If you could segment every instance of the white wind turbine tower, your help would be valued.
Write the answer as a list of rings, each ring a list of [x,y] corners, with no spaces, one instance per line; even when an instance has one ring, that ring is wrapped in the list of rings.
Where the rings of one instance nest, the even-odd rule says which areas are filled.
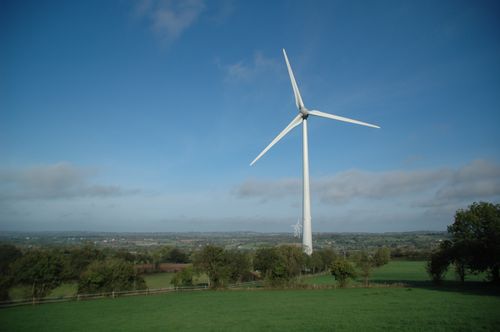
[[[270,144],[249,164],[252,165],[258,160],[274,145],[295,127],[302,123],[303,133],[303,236],[302,241],[303,245],[303,249],[306,254],[311,255],[313,250],[312,245],[311,215],[310,200],[309,171],[308,148],[307,118],[311,115],[336,120],[376,128],[381,128],[378,126],[348,118],[322,112],[317,110],[310,110],[305,107],[302,99],[285,50],[283,48],[283,52],[291,82],[295,98],[295,102],[299,112],[297,116],[292,120],[282,132],[278,134]]]

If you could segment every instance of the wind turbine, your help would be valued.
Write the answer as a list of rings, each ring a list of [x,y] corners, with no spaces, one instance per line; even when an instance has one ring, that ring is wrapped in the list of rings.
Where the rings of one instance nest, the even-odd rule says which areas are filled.
[[[283,53],[287,67],[291,82],[295,98],[295,102],[299,112],[293,120],[288,124],[286,128],[277,135],[273,140],[250,164],[250,167],[257,162],[266,152],[289,132],[298,125],[302,123],[303,141],[303,228],[303,232],[302,243],[304,252],[308,255],[311,255],[313,250],[312,243],[311,217],[310,198],[309,173],[308,142],[308,137],[307,120],[310,115],[351,123],[376,128],[380,128],[379,126],[340,116],[322,112],[318,110],[310,110],[305,107],[302,99],[292,70],[285,50],[283,48]]]

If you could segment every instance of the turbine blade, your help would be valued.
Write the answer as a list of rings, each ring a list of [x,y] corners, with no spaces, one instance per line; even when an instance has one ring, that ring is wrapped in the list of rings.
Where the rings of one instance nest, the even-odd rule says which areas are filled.
[[[374,128],[380,128],[379,126],[360,121],[344,117],[331,114],[323,112],[316,110],[311,110],[307,112],[309,113],[308,114],[317,116],[336,120],[355,124],[366,126]]]
[[[295,78],[290,64],[286,53],[285,49],[283,49],[283,53],[285,58],[286,63],[292,86],[295,98],[296,105],[298,109],[300,109],[304,107],[304,106]]]
[[[274,145],[289,132],[295,127],[301,123],[302,123],[302,114],[299,113],[287,126],[280,134],[276,136],[272,142],[251,162],[250,165],[251,166],[259,159]]]

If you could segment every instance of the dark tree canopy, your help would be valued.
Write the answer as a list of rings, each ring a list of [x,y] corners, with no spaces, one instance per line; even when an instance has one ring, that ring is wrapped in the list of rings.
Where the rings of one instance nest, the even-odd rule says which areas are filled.
[[[376,250],[374,255],[373,256],[373,260],[376,267],[379,267],[387,264],[390,260],[391,253],[389,248],[385,247],[381,247]]]
[[[428,265],[428,271],[434,271],[433,280],[440,280],[440,271],[445,271],[450,263],[455,263],[457,273],[463,282],[466,270],[473,272],[488,272],[491,280],[496,283],[500,282],[499,270],[500,266],[500,204],[496,204],[481,202],[470,205],[468,209],[461,209],[456,212],[454,223],[448,227],[448,231],[451,235],[451,240],[443,242],[438,251],[432,255],[431,260]]]
[[[257,250],[254,259],[254,268],[262,273],[261,274],[272,286],[283,286],[295,282],[296,277],[299,276],[305,265],[306,261],[306,256],[300,247],[287,245],[283,245],[283,246],[271,248],[262,248]]]
[[[9,244],[1,244],[0,247],[0,275],[4,275],[9,274],[9,266],[15,261],[22,256],[21,252],[18,248],[13,245]]]
[[[45,296],[53,289],[60,285],[62,280],[63,262],[62,256],[57,251],[35,250],[27,253],[15,262],[12,266],[12,272],[15,277],[15,282],[21,284],[32,286],[32,296],[36,298],[40,298]]]
[[[145,283],[142,277],[139,276],[134,269],[133,264],[122,259],[113,258],[101,261],[97,260],[88,265],[87,269],[82,275],[78,284],[78,293],[88,294],[93,293],[145,289]]]
[[[210,286],[213,288],[223,287],[227,283],[230,273],[229,267],[227,263],[227,257],[226,253],[224,249],[220,247],[211,245],[207,245],[200,251],[195,254],[194,262],[193,262],[195,269],[201,272],[205,272],[209,276]]]
[[[22,252],[16,247],[12,245],[8,244],[2,244],[0,247],[0,300],[9,300],[9,289],[13,284],[15,280],[14,276],[11,270],[11,265],[18,259],[22,256]]]

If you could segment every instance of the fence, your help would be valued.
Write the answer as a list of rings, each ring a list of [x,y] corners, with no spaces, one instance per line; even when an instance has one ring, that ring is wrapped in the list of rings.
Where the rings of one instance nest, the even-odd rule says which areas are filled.
[[[112,298],[143,295],[143,296],[185,291],[200,291],[209,289],[207,285],[201,286],[190,286],[174,287],[151,289],[128,291],[119,291],[107,292],[92,294],[78,294],[70,296],[50,297],[46,297],[38,299],[34,298],[10,300],[6,301],[0,301],[0,308],[27,305],[74,301],[89,300],[107,298]],[[256,281],[241,283],[231,284],[226,287],[232,289],[245,288],[249,288],[260,287],[260,282]]]

